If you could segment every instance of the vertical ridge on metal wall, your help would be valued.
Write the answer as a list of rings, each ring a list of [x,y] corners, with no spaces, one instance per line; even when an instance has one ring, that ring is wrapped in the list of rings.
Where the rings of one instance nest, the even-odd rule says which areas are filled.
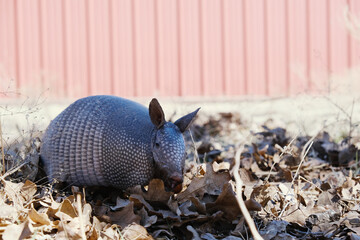
[[[61,62],[63,66],[63,71],[62,76],[63,76],[62,80],[63,84],[64,97],[69,97],[69,92],[67,91],[68,87],[68,82],[69,76],[68,76],[67,59],[68,57],[67,52],[67,48],[68,48],[66,39],[67,39],[66,25],[65,14],[65,7],[66,1],[61,1],[61,23],[62,39],[61,37],[62,43],[62,53],[63,59]]]
[[[199,53],[200,67],[199,65],[200,73],[200,80],[199,78],[200,84],[200,93],[203,97],[204,94],[206,94],[204,90],[205,86],[204,80],[205,82],[204,75],[204,53],[203,34],[204,36],[203,29],[203,22],[202,11],[203,7],[202,0],[198,0],[198,22],[199,30],[198,28],[199,40]]]
[[[182,0],[176,0],[176,24],[177,44],[177,61],[178,81],[178,85],[177,83],[178,91],[178,96],[182,96],[183,94],[183,80],[182,71],[183,71],[181,62],[182,56],[181,51],[182,53],[181,36],[181,26],[180,5],[180,1]]]
[[[112,1],[109,1],[108,4],[108,27],[109,37],[108,41],[109,45],[109,60],[110,64],[109,67],[110,85],[110,93],[113,95],[115,95],[115,88],[114,69],[114,60],[113,51],[112,49],[114,48],[113,39],[113,23],[112,10],[113,8]]]

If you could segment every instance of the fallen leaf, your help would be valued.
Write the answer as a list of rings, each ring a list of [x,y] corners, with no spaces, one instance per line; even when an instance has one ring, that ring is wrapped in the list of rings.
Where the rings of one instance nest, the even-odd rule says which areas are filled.
[[[104,227],[105,232],[104,230],[103,232],[102,230],[101,235],[104,239],[105,235],[108,239],[121,239],[119,234],[117,225],[114,224],[112,225],[109,224]]]
[[[13,201],[15,205],[19,206],[19,207],[23,205],[24,200],[19,193],[19,191],[22,187],[25,184],[21,183],[14,183],[9,181],[3,180],[4,186],[4,191],[10,201]]]
[[[6,204],[5,205],[4,203],[0,205],[0,210],[1,208],[0,215],[0,219],[6,219],[13,220],[17,219],[18,215],[18,210],[13,206]]]
[[[155,231],[152,233],[152,236],[156,239],[163,239],[158,236],[166,236],[170,238],[171,237],[175,235],[164,229],[160,229]]]
[[[186,228],[188,231],[192,233],[192,238],[190,239],[199,240],[201,239],[198,233],[197,232],[192,226],[188,225],[187,224]]]
[[[273,186],[269,184],[264,184],[253,188],[253,191],[250,197],[250,198],[255,200],[259,203],[260,203],[262,207],[265,207],[270,200],[275,201],[276,201],[280,198],[278,194],[279,194],[279,189],[275,186]]]
[[[211,163],[207,163],[206,168],[206,174],[202,177],[195,177],[185,191],[178,194],[176,199],[181,203],[187,200],[191,197],[197,197],[201,200],[205,193],[212,195],[219,195],[225,183],[229,182],[231,178],[230,174],[227,172],[214,172]]]
[[[360,240],[360,235],[358,234],[350,233],[350,240]]]
[[[263,229],[259,231],[260,235],[265,239],[263,240],[268,240],[272,239],[277,235],[282,232],[285,232],[288,224],[288,222],[279,220],[275,220],[273,221],[272,221]]]
[[[92,209],[90,204],[86,203],[83,207],[82,217],[83,219],[83,224],[86,226],[91,226],[90,217],[91,219],[92,213]]]
[[[212,165],[214,172],[217,172],[226,170],[230,170],[230,163],[228,162],[223,162],[217,163],[215,160]]]
[[[182,203],[179,207],[179,208],[181,212],[181,216],[188,217],[196,217],[200,214],[197,212],[195,212],[189,209],[190,208],[192,207],[195,208],[192,203],[193,202],[189,200],[187,201]]]
[[[249,199],[245,201],[246,208],[250,211],[261,211],[262,208],[260,204],[253,199]]]
[[[151,235],[149,234],[148,233],[145,228],[140,225],[136,224],[131,224],[122,230],[122,235],[124,239],[133,240],[133,239],[140,240],[151,240],[153,239]]]
[[[340,199],[337,195],[336,193],[330,193],[329,191],[325,191],[319,194],[321,195],[318,196],[318,200],[317,204],[320,205],[331,207],[334,209],[337,209],[336,204],[339,199]]]
[[[115,206],[111,206],[110,209],[114,211],[115,211],[124,207],[128,205],[130,201],[131,200],[125,199],[123,199],[119,197],[118,196],[116,200],[116,204]]]
[[[44,225],[49,225],[51,224],[50,219],[49,219],[47,214],[45,213],[40,213],[36,211],[33,207],[32,205],[29,213],[29,217],[33,222]]]
[[[34,231],[34,230],[30,222],[28,220],[18,225],[16,224],[12,224],[7,226],[4,231],[2,237],[5,240],[23,239],[29,237]]]
[[[101,232],[101,231],[106,225],[106,223],[102,222],[100,222],[98,218],[95,216],[93,216],[92,219],[92,224],[93,222],[92,226],[96,231]]]
[[[148,190],[147,192],[143,192],[142,194],[145,200],[159,202],[164,202],[166,203],[173,194],[172,192],[166,192],[165,189],[163,181],[159,179],[154,179],[152,180],[151,180],[148,186]]]
[[[218,239],[216,238],[210,233],[206,233],[201,235],[201,239],[210,240],[214,240]]]
[[[74,217],[76,218],[73,218],[69,221],[61,221],[61,225],[60,223],[59,226],[58,232],[56,235],[56,239],[81,239],[80,222],[79,218],[78,217]]]
[[[123,210],[112,212],[108,212],[108,216],[109,216],[112,223],[120,226],[123,228],[132,223],[135,223],[140,224],[141,217],[137,215],[134,214],[134,204],[135,203],[131,202],[126,206],[122,209]]]
[[[193,203],[197,211],[201,214],[206,214],[206,207],[204,203],[200,202],[200,201],[198,198],[194,197],[190,197],[191,202]]]
[[[234,220],[241,212],[238,204],[236,199],[235,192],[234,192],[230,183],[227,183],[223,186],[223,190],[214,203],[207,203],[206,206],[207,212],[212,213],[214,213],[218,211],[222,211],[224,213],[224,217],[228,219],[230,221]]]
[[[91,227],[91,228],[87,235],[87,240],[98,240],[99,238],[100,237],[97,229],[94,228],[96,227]]]
[[[146,201],[142,195],[134,194],[132,194],[129,198],[130,201],[134,202],[135,206],[138,208],[144,207],[148,210],[153,210],[153,207]]]
[[[55,214],[55,216],[56,216],[62,220],[70,220],[73,218],[77,217],[76,211],[74,207],[71,203],[69,199],[65,199],[62,203],[59,209]]]
[[[289,222],[296,223],[301,225],[305,225],[306,221],[306,219],[308,216],[306,211],[303,211],[303,209],[299,209],[295,204],[289,207],[284,211],[283,216],[281,219],[286,221]]]
[[[149,227],[157,222],[157,218],[158,219],[156,215],[149,216],[147,211],[146,211],[144,207],[140,209],[138,213],[141,218],[141,222],[140,220],[141,225],[147,228],[148,227]]]
[[[37,190],[37,188],[36,184],[28,180],[26,180],[26,182],[22,186],[20,190],[20,193],[25,200],[26,201],[28,201],[32,199],[35,194]]]

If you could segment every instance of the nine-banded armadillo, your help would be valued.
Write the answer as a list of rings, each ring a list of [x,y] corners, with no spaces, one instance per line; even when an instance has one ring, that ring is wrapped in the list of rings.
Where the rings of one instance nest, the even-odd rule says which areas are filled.
[[[137,185],[145,185],[153,178],[163,179],[166,189],[178,192],[181,188],[185,158],[185,146],[182,133],[187,130],[194,119],[199,109],[179,119],[174,123],[166,122],[162,108],[155,98],[151,101],[148,109],[137,103],[120,97],[100,95],[87,97],[78,100],[67,108],[50,123],[42,139],[41,158],[50,181],[56,180],[82,186],[110,186],[122,189]]]

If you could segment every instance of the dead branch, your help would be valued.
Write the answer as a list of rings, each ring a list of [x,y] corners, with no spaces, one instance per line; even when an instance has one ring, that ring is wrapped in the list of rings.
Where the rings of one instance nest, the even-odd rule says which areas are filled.
[[[259,233],[251,216],[247,208],[246,207],[245,203],[242,198],[242,191],[243,183],[240,177],[239,172],[240,160],[241,154],[245,146],[241,145],[240,149],[237,150],[235,157],[234,174],[236,185],[236,197],[241,211],[249,227],[254,239],[257,240],[263,240],[263,239]]]

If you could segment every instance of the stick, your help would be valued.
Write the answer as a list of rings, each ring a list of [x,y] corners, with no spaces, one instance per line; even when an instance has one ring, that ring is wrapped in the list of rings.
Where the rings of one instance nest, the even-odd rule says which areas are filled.
[[[200,164],[200,160],[198,154],[197,148],[193,137],[192,134],[191,130],[190,129],[188,130],[191,138],[194,149],[194,152],[195,158],[197,162],[197,164]]]
[[[0,179],[4,179],[5,181],[5,178],[11,175],[17,171],[22,167],[30,162],[29,160],[22,162],[21,164],[16,167],[13,168],[8,171],[1,176]]]
[[[305,145],[301,153],[301,160],[299,164],[295,174],[291,183],[291,185],[293,185],[295,180],[298,176],[300,168],[305,159],[305,158],[312,146],[314,138],[315,138],[315,136],[311,138]]]
[[[80,231],[81,236],[82,240],[86,240],[86,236],[84,227],[83,218],[81,203],[81,196],[78,192],[77,197],[77,209],[79,217]]]
[[[263,239],[260,235],[250,214],[246,207],[245,203],[242,198],[242,191],[243,183],[241,179],[239,174],[240,158],[242,152],[244,147],[242,144],[239,150],[237,150],[235,157],[234,174],[236,185],[236,196],[238,204],[243,215],[249,227],[254,239],[257,240],[263,240]]]
[[[292,148],[291,147],[291,146],[293,142],[294,142],[297,137],[297,134],[290,142],[288,145],[283,148],[281,153],[279,157],[281,158],[284,154],[285,152]],[[272,170],[276,163],[274,162],[271,167],[269,171],[269,173],[267,177],[265,179],[266,183],[268,181],[272,172]]]

